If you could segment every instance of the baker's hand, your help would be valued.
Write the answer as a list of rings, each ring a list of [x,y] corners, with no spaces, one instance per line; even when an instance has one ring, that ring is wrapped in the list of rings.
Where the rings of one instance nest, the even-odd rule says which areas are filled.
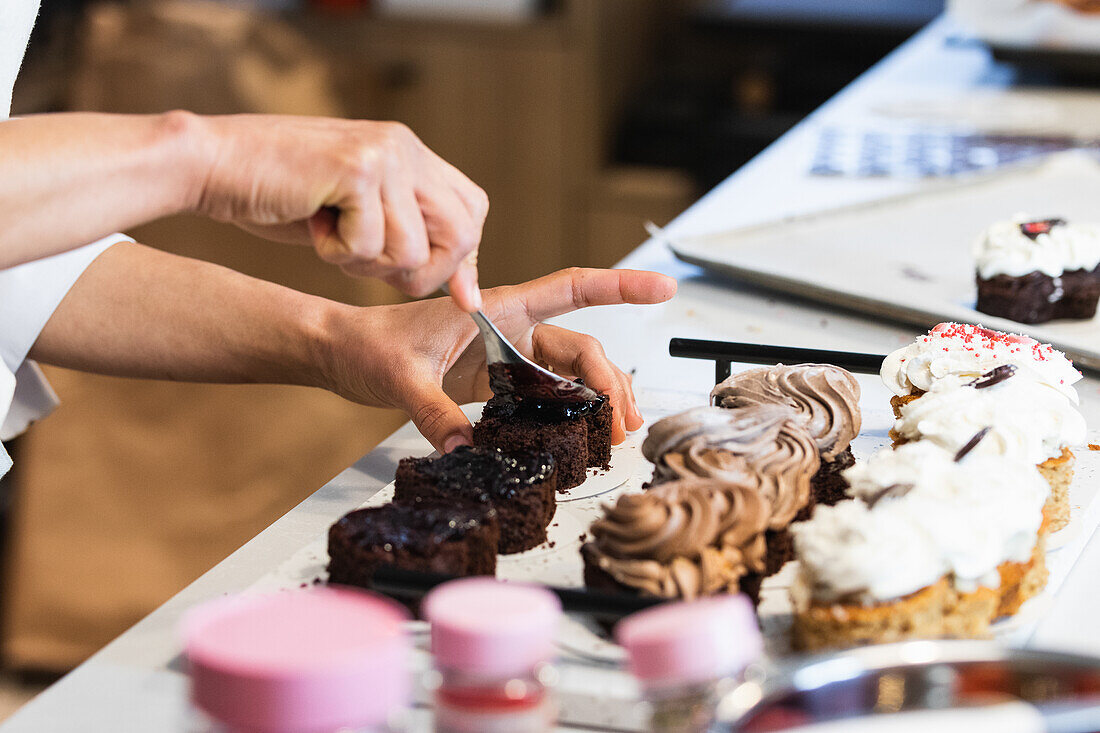
[[[457,404],[488,398],[489,393],[484,346],[471,319],[446,298],[398,305],[355,309],[335,329],[326,358],[326,387],[351,400],[365,404],[402,408],[435,447],[446,452],[472,441],[472,427]],[[484,311],[510,341],[530,359],[567,377],[583,377],[589,386],[609,395],[614,414],[612,439],[616,444],[624,439],[626,431],[638,429],[642,423],[629,378],[609,360],[596,338],[541,322],[583,307],[626,303],[649,304],[670,300],[676,290],[676,280],[656,273],[626,270],[569,269],[523,284],[484,291]]]
[[[485,192],[455,168],[435,154],[406,127],[398,123],[264,115],[189,118],[201,130],[209,164],[196,207],[198,212],[278,241],[313,245],[320,257],[353,275],[378,277],[411,296],[425,297],[447,281],[458,307],[468,311],[479,308],[476,257],[489,202]]]

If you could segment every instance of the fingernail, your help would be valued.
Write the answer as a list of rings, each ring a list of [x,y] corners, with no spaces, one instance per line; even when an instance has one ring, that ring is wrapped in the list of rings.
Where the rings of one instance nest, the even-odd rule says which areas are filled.
[[[459,435],[455,435],[448,438],[444,443],[444,452],[449,453],[459,447],[469,444],[469,441],[463,436]]]
[[[476,309],[480,309],[483,304],[482,295],[479,287],[477,270],[472,268],[465,268],[463,272],[463,276],[466,281],[470,297],[471,302]]]

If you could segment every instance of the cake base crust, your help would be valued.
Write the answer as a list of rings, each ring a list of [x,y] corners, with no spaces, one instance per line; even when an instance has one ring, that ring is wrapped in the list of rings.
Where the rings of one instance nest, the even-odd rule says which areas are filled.
[[[890,402],[895,418],[901,419],[901,407],[920,397],[925,392],[915,389],[908,395],[895,395],[891,397]]]
[[[957,638],[981,639],[990,637],[990,623],[995,618],[1000,596],[997,590],[982,586],[967,594],[951,587],[946,598],[943,623],[943,636]]]
[[[953,593],[946,576],[934,584],[895,601],[874,605],[841,604],[816,604],[799,598],[800,593],[792,588],[792,600],[795,606],[792,641],[795,648],[808,651],[840,648],[913,639],[938,638],[944,636],[944,617]]]
[[[1044,513],[1049,521],[1049,531],[1057,531],[1068,525],[1071,517],[1071,510],[1069,500],[1069,489],[1074,477],[1075,455],[1068,447],[1064,447],[1060,456],[1051,458],[1038,466],[1039,472],[1051,487],[1051,494],[1044,508]]]
[[[1045,588],[1049,575],[1045,560],[1045,537],[1041,534],[1031,557],[1027,563],[1004,563],[998,567],[1001,581],[998,603],[994,617],[1010,616],[1016,614],[1025,602],[1039,593]]]

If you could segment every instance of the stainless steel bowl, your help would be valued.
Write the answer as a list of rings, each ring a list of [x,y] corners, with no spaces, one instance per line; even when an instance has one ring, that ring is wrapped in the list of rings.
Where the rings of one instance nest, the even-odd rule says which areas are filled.
[[[1067,654],[1005,648],[993,642],[967,641],[918,641],[868,647],[815,657],[769,670],[750,671],[748,679],[722,696],[717,712],[721,730],[744,731],[782,730],[787,727],[825,723],[877,714],[884,715],[962,708],[1012,709],[1013,704],[1033,714],[1049,732],[1082,733],[1100,730],[1100,659]],[[977,718],[990,724],[972,730],[994,730],[993,718]]]

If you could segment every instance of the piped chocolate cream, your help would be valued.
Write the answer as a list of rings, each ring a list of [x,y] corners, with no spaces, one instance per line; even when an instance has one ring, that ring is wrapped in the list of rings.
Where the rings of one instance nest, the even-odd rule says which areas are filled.
[[[776,529],[786,527],[809,501],[811,477],[817,472],[820,464],[814,439],[802,426],[793,408],[778,404],[760,404],[754,407],[733,410],[707,406],[694,408],[658,421],[651,427],[642,447],[643,455],[655,465],[654,484],[697,477],[741,483],[755,484],[767,499],[770,506],[769,528]]]
[[[769,503],[748,475],[741,483],[694,478],[664,483],[644,493],[621,496],[614,505],[605,505],[605,516],[592,525],[591,532],[595,539],[585,548],[598,567],[619,583],[650,595],[687,600],[720,592],[737,592],[740,580],[745,574],[763,572],[766,552],[764,533],[771,512]]]
[[[735,409],[772,404],[786,405],[795,411],[797,418],[815,440],[823,460],[830,461],[846,451],[862,426],[859,406],[860,388],[857,380],[846,370],[828,364],[806,364],[792,366],[782,365],[752,369],[733,375],[716,386],[711,393],[713,404],[725,408]]]

